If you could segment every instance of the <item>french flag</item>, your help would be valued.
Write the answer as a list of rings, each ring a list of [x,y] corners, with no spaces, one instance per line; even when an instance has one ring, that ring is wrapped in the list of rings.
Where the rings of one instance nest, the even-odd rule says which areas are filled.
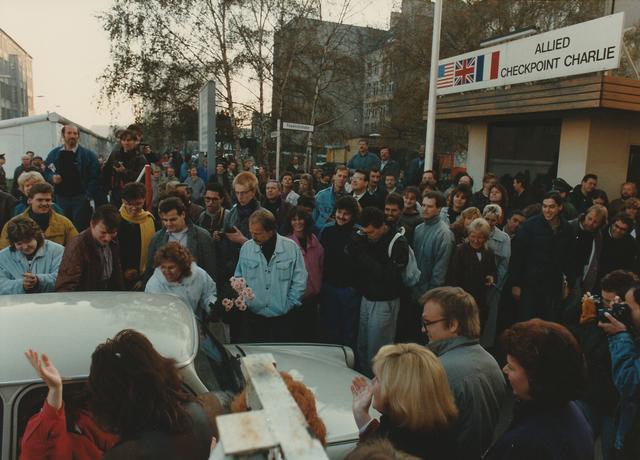
[[[500,51],[495,51],[490,54],[477,56],[476,72],[475,79],[476,82],[497,79],[499,72],[499,67]]]

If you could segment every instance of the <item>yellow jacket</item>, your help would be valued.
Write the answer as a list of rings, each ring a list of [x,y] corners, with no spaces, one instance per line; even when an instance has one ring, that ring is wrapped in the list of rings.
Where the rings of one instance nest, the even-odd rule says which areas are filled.
[[[45,239],[60,244],[64,246],[75,237],[78,233],[76,229],[70,220],[64,216],[52,210],[48,228],[47,228],[44,234]],[[0,249],[4,249],[10,245],[8,238],[8,222],[4,226],[0,235]],[[30,206],[25,211],[17,216],[29,217]]]

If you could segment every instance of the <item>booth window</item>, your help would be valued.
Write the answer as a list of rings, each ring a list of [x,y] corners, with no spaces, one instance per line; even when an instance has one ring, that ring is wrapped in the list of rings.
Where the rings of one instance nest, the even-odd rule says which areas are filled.
[[[534,120],[519,122],[498,122],[490,124],[488,132],[487,159],[486,171],[494,172],[499,177],[505,175],[513,176],[519,172],[528,173],[532,182],[536,177],[549,175],[554,179],[557,171],[560,142],[561,126],[561,119],[554,120]]]

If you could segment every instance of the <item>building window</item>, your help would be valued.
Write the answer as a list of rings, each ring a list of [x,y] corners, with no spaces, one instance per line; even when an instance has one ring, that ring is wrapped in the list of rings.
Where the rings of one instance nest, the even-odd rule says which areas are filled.
[[[488,135],[487,158],[486,171],[495,173],[499,176],[508,175],[512,176],[519,172],[528,173],[531,181],[539,180],[544,176],[556,177],[557,172],[561,127],[561,120],[535,120],[525,122],[515,123],[511,122],[503,123],[493,123],[489,125]]]

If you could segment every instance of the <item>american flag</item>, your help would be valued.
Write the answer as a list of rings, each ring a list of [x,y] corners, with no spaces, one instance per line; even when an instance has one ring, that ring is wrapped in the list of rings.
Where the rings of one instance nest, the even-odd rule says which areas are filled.
[[[439,88],[447,88],[453,86],[454,78],[454,62],[444,64],[438,66],[438,75],[436,87]]]
[[[458,86],[466,84],[475,82],[477,57],[463,59],[462,60],[455,62],[454,79],[454,86]]]

